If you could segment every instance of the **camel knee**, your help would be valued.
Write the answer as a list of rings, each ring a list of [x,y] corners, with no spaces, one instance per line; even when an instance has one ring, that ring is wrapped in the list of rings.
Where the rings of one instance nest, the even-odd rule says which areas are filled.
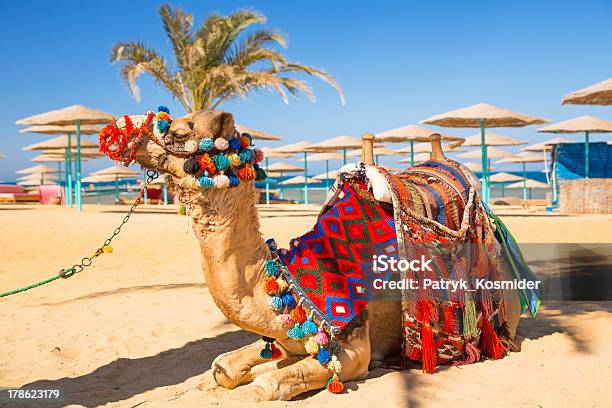
[[[232,389],[244,383],[244,379],[248,372],[242,365],[238,366],[232,362],[230,353],[226,353],[221,355],[220,355],[213,361],[212,365],[213,377],[218,385],[225,388]]]

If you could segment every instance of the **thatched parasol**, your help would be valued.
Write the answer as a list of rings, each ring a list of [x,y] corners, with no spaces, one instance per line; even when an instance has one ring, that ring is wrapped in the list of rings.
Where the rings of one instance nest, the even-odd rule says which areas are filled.
[[[322,175],[329,174],[329,161],[335,160],[339,161],[343,159],[343,157],[341,154],[333,152],[329,152],[327,153],[318,153],[312,154],[308,156],[308,161],[325,161],[326,173]],[[329,177],[325,177],[321,180],[325,181],[326,188],[329,188]],[[303,160],[305,159],[300,159]]]
[[[499,183],[501,186],[501,194],[503,198],[505,195],[505,183],[514,182],[518,181],[523,180],[523,177],[517,176],[510,173],[500,172],[489,176],[489,182],[494,183]]]
[[[311,152],[335,152],[342,151],[343,157],[343,164],[347,164],[347,150],[358,149],[362,148],[362,143],[361,139],[346,135],[342,135],[314,144],[306,148],[305,150]]]
[[[526,182],[527,178],[526,173],[526,163],[532,163],[545,162],[545,167],[544,172],[546,173],[547,181],[549,180],[549,176],[547,160],[547,154],[545,151],[543,156],[526,154],[520,154],[513,157],[503,158],[495,163],[522,163],[522,178],[525,183],[523,187],[523,198],[527,200],[527,189]],[[557,195],[553,182],[553,196]]]
[[[274,157],[279,158],[286,158],[293,157],[295,153],[283,152],[278,152],[275,148],[267,147],[263,147],[259,149],[261,149],[264,154],[265,163],[265,167],[266,173],[269,173],[269,159]],[[269,205],[270,203],[270,187],[269,180],[267,177],[265,181],[266,189],[266,204]]]
[[[115,181],[115,204],[119,204],[119,179],[135,178],[139,177],[140,173],[122,166],[116,165],[91,173],[91,176],[98,176],[107,177],[111,179],[103,181]]]
[[[282,173],[297,172],[302,172],[305,168],[282,162],[276,162],[278,163],[271,164],[269,167],[269,172],[272,173],[278,173],[282,175]]]
[[[409,146],[398,151],[410,153],[410,161],[411,165],[414,165],[414,153],[416,153],[414,142],[421,142],[430,144],[429,136],[436,132],[433,130],[415,125],[408,125],[402,127],[391,129],[387,131],[379,133],[375,135],[377,141],[395,143],[409,142]],[[446,134],[441,134],[442,138],[441,140],[444,141],[453,142],[450,147],[456,147],[462,144],[464,139],[463,138]]]
[[[523,194],[523,199],[525,200],[532,197],[532,188],[549,188],[549,185],[536,180],[530,179],[526,179],[526,180],[513,183],[507,186],[507,188],[523,188],[524,193]],[[528,195],[524,192],[527,190],[528,191]]]
[[[589,133],[605,133],[612,132],[612,121],[606,120],[589,115],[579,117],[537,129],[538,132],[555,133],[585,133],[585,178],[589,178],[590,169],[589,142]]]
[[[41,181],[41,179],[35,179],[34,178],[30,179],[20,180],[16,182],[17,185],[26,186],[31,186],[50,185],[56,185],[58,184],[54,181],[49,180]]]
[[[236,130],[241,133],[247,133],[251,135],[253,139],[260,140],[275,141],[279,141],[283,139],[279,136],[275,135],[265,132],[251,129],[245,126],[235,124]]]
[[[304,178],[304,176],[296,176],[281,182],[278,184],[287,185],[299,185],[307,183],[317,183],[320,181],[319,180],[312,178]]]
[[[481,140],[481,158],[483,170],[482,186],[483,196],[483,201],[488,204],[489,203],[490,193],[488,187],[488,168],[489,162],[487,156],[487,146],[485,128],[502,127],[521,127],[536,124],[548,123],[544,119],[530,116],[514,112],[487,104],[481,103],[464,108],[433,116],[421,122],[422,123],[436,125],[446,127],[459,127],[480,128]]]
[[[482,165],[481,163],[473,162],[467,162],[461,164],[468,169],[473,172],[482,172]],[[495,167],[491,166],[490,165],[489,170],[496,170]]]
[[[501,149],[493,148],[488,148],[487,156],[490,160],[490,158],[506,158],[515,157],[515,155],[509,152],[505,151]],[[481,150],[472,150],[460,154],[456,157],[467,158],[481,158],[483,153]]]
[[[406,163],[411,165],[409,166],[412,166],[416,163],[421,163],[427,161],[431,159],[431,153],[425,152],[421,153],[418,153],[412,157],[403,159],[398,162],[401,163]]]
[[[312,177],[313,179],[318,180],[323,180],[328,181],[331,179],[336,179],[338,175],[338,171],[337,170],[333,170],[331,171],[327,171],[324,173],[322,173]]]
[[[27,151],[36,150],[56,150],[60,151],[63,149],[73,149],[71,145],[70,138],[64,135],[51,139],[41,142],[32,144],[25,147],[21,149]],[[98,143],[84,140],[80,143],[82,148],[98,149],[99,147]]]
[[[521,149],[522,152],[548,152],[552,150],[552,146],[556,144],[569,143],[573,142],[569,139],[561,137],[556,137],[551,139],[538,143],[522,148]]]
[[[40,174],[61,173],[61,170],[55,169],[48,166],[42,165],[36,165],[34,166],[18,170],[14,173],[19,174],[33,174],[35,173]]]
[[[77,154],[75,166],[76,174],[76,179],[75,200],[79,211],[82,211],[81,169],[81,136],[82,132],[81,127],[85,125],[105,124],[114,120],[113,115],[105,112],[80,105],[73,105],[68,107],[44,113],[21,119],[16,122],[17,125],[53,125],[57,126],[74,125],[75,127]],[[72,205],[71,179],[67,186],[67,205]],[[67,130],[68,136],[68,149],[70,149],[70,139],[72,132]],[[49,133],[48,131],[38,133]],[[70,175],[71,171],[65,174]]]
[[[58,176],[53,175],[47,172],[43,171],[41,172],[27,173],[27,175],[17,178],[17,181],[33,181],[37,183],[31,185],[43,185],[50,181],[58,180]],[[24,174],[23,172],[18,174]]]
[[[528,142],[523,140],[510,137],[491,132],[486,132],[486,146],[513,146],[527,144]],[[466,138],[462,146],[482,146],[481,134],[476,134]]]
[[[20,129],[19,133],[31,133],[48,134],[61,135],[72,134],[76,133],[77,128],[76,125],[38,125],[29,127]],[[102,127],[98,125],[82,125],[80,128],[80,133],[83,135],[99,134]]]
[[[601,82],[573,92],[562,99],[562,104],[594,105],[612,105],[612,78],[609,78]]]
[[[285,153],[303,153],[304,169],[304,178],[305,182],[304,187],[304,200],[305,204],[308,204],[308,184],[307,180],[308,174],[308,153],[307,148],[313,145],[313,143],[308,141],[302,141],[286,145],[274,149],[278,152]]]

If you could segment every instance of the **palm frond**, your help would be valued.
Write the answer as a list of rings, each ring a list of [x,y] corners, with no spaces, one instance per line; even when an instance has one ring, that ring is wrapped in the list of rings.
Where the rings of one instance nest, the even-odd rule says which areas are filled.
[[[159,9],[159,14],[161,18],[164,29],[172,45],[177,64],[183,71],[189,68],[189,61],[188,54],[190,47],[193,42],[193,37],[191,31],[193,27],[193,15],[179,8],[173,8],[167,4],[163,4]]]

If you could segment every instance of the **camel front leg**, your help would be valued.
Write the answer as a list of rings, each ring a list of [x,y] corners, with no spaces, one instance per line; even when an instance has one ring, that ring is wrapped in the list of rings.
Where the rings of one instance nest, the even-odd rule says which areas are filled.
[[[288,400],[304,392],[325,388],[327,382],[332,375],[331,371],[327,369],[327,365],[321,365],[316,358],[309,356],[297,362],[280,369],[259,375],[249,386],[253,398],[258,401],[273,400]],[[367,375],[370,358],[370,347],[367,324],[356,330],[356,335],[351,337],[349,341],[341,343],[342,348],[337,357],[343,366],[339,376],[341,381],[349,381],[362,378]]]
[[[265,344],[261,339],[253,343],[236,350],[219,355],[212,363],[213,376],[217,384],[225,388],[232,389],[240,385],[250,383],[262,370],[253,370],[255,366],[270,362],[270,360],[261,358],[260,353]],[[277,366],[271,365],[269,369],[273,369]]]

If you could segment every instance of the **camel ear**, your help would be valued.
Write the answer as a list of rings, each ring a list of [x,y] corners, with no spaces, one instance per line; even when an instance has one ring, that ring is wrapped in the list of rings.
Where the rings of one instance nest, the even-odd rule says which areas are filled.
[[[235,132],[234,127],[233,116],[229,113],[221,111],[197,111],[187,116],[189,122],[193,124],[193,129],[197,137],[209,137],[214,139],[221,137],[228,139],[232,138]]]
[[[235,126],[232,114],[225,112],[214,112],[216,113],[211,124],[215,138],[222,137],[228,140],[235,136]]]

